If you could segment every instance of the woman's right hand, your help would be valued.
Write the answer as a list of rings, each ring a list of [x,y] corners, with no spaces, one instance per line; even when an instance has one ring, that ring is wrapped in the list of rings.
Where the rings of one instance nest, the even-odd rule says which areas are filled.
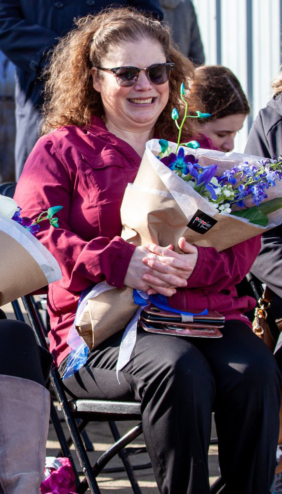
[[[153,269],[143,263],[143,258],[150,258],[162,262],[164,261],[164,257],[159,256],[151,252],[144,246],[138,246],[135,250],[128,267],[127,273],[124,281],[124,285],[146,292],[150,291],[152,295],[152,290],[165,296],[169,297],[177,292],[175,286],[184,287],[188,284],[185,279],[178,279],[174,285],[171,284],[171,279],[166,281],[164,275]],[[154,285],[150,284],[143,279],[144,275],[151,275],[158,279],[158,285]]]

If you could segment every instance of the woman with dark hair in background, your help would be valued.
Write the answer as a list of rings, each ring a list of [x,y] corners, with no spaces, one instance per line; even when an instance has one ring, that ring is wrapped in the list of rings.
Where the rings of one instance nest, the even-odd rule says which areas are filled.
[[[190,88],[190,111],[194,112],[199,109],[203,112],[210,113],[211,117],[204,119],[198,119],[198,125],[199,131],[209,137],[212,141],[215,147],[222,152],[227,152],[233,150],[234,146],[234,140],[237,132],[241,130],[246,117],[250,112],[250,107],[246,96],[239,81],[232,71],[224,66],[216,65],[212,66],[203,66],[196,69],[195,76]],[[201,103],[196,107],[194,102],[197,95]]]

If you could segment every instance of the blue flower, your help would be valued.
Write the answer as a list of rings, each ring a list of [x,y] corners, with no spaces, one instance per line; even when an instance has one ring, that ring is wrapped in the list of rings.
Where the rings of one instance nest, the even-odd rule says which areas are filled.
[[[13,220],[20,224],[22,224],[22,217],[20,216],[21,214],[21,209],[22,208],[18,207],[13,216],[12,219]]]
[[[209,113],[201,113],[200,111],[196,111],[196,113],[199,119],[200,118],[207,118],[211,116],[211,114]]]
[[[246,187],[242,184],[241,183],[238,187],[236,197],[235,195],[234,201],[238,203],[236,204],[240,207],[244,207],[245,206],[244,201],[244,199],[248,196],[250,192],[248,187]]]
[[[226,182],[226,180],[233,185],[235,185],[237,182],[237,178],[236,180],[235,176],[237,172],[237,168],[236,167],[231,170],[226,170],[219,179],[218,179],[220,183],[222,182]]]
[[[206,167],[202,167],[196,163],[194,165],[189,163],[188,166],[190,175],[194,178],[196,182],[196,186],[204,186],[205,189],[210,193],[213,200],[216,200],[217,198],[213,185],[209,183],[215,175],[217,171],[218,167],[218,165],[211,165]]]
[[[183,82],[182,81],[180,88],[180,95],[185,96],[185,86]]]
[[[264,184],[258,184],[256,185],[251,187],[250,190],[253,197],[253,203],[257,206],[259,206],[263,199],[267,198],[267,194],[265,192],[264,188]]]
[[[171,116],[174,121],[176,121],[179,117],[179,116],[178,112],[176,108],[175,107],[172,111]]]
[[[40,226],[38,224],[34,224],[34,225],[27,226],[26,228],[31,234],[36,235],[40,229]]]
[[[160,138],[159,142],[161,149],[161,153],[164,153],[168,148],[169,144],[167,140],[161,139]]]
[[[187,175],[189,172],[189,166],[191,162],[195,164],[198,160],[192,155],[186,155],[185,157],[184,148],[180,147],[178,151],[177,155],[174,153],[170,153],[170,155],[161,159],[160,161],[170,168],[173,171],[178,171],[182,173],[180,174]]]
[[[196,149],[200,147],[200,145],[197,141],[193,140],[194,141],[189,141],[189,142],[184,144],[185,146],[189,148]]]
[[[276,184],[275,180],[277,180],[277,174],[276,172],[271,170],[267,170],[266,173],[266,178],[269,185],[270,186],[275,186]]]
[[[51,217],[63,208],[63,206],[54,206],[50,208],[47,211],[47,217],[48,219],[53,218]]]

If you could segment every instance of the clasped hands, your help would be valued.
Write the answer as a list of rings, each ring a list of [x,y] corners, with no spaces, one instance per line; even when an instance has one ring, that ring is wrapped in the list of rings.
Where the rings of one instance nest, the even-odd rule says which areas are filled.
[[[187,286],[187,281],[196,265],[198,256],[198,251],[196,247],[186,242],[185,238],[181,237],[178,242],[179,247],[183,251],[183,255],[175,252],[172,245],[165,247],[161,247],[152,243],[142,246],[136,247],[130,262],[124,282],[126,286],[144,291],[149,295],[159,293],[168,297],[174,294],[178,288]]]

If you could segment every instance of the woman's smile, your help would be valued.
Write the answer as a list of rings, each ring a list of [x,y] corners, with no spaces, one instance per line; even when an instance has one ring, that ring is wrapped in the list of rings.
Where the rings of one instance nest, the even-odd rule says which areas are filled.
[[[145,106],[146,104],[146,106],[150,105],[155,102],[156,98],[142,98],[144,99],[138,98],[132,98],[127,100],[132,104],[140,105]]]

